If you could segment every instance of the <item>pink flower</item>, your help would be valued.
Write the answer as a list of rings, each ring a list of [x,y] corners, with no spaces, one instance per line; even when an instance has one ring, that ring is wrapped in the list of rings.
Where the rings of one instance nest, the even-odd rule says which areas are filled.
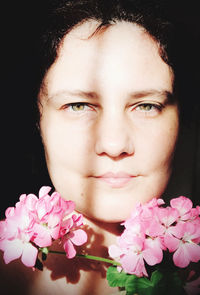
[[[0,248],[4,253],[4,260],[6,264],[16,259],[21,257],[21,261],[27,266],[30,267],[34,266],[37,257],[38,249],[32,245],[30,241],[33,235],[33,224],[34,222],[32,217],[26,209],[26,208],[22,206],[18,203],[16,208],[11,208],[5,212],[7,217],[6,220],[1,222],[0,231]]]
[[[170,203],[171,207],[177,209],[179,213],[181,221],[182,220],[186,220],[190,219],[191,215],[191,211],[193,204],[191,200],[183,196],[180,196],[180,197],[172,199],[171,199]]]
[[[70,258],[76,253],[75,248],[72,254],[73,244],[78,245],[82,245],[87,240],[87,236],[85,232],[79,228],[83,223],[82,215],[70,215],[73,213],[75,206],[74,202],[62,199],[59,193],[54,192],[50,195],[49,193],[52,188],[45,186],[39,190],[39,198],[33,194],[28,195],[24,194],[20,196],[19,200],[14,207],[9,207],[5,213],[6,219],[0,222],[0,250],[4,251],[4,260],[6,264],[13,260],[21,257],[21,260],[26,266],[33,267],[37,258],[38,248],[48,247],[52,244],[53,240],[62,239],[65,241],[64,246]]]
[[[118,238],[119,243],[118,244],[120,245],[111,245],[109,248],[109,256],[113,258],[120,262],[122,267],[124,271],[130,274],[134,274],[140,277],[144,275],[146,276],[148,275],[144,264],[144,259],[142,253],[143,246],[144,242],[140,237],[136,237],[132,238],[132,242],[129,246],[123,243],[123,239],[122,238],[122,244],[119,242],[121,242]]]
[[[62,199],[59,193],[55,192],[50,196],[48,193],[51,188],[47,187],[42,187],[39,192],[39,199],[35,205],[35,211],[34,209],[35,219],[35,223],[33,229],[35,234],[34,235],[33,242],[40,247],[49,247],[52,243],[52,239],[56,240],[61,237],[61,225],[65,217],[73,212],[75,206],[72,201],[66,201]]]
[[[127,229],[133,232],[133,231],[139,235],[143,234],[147,235],[151,237],[156,237],[162,235],[163,231],[163,228],[159,220],[157,212],[160,210],[159,205],[159,204],[163,204],[162,199],[156,200],[157,199],[152,199],[151,201],[143,205],[139,204],[133,212],[130,218],[123,223],[121,224],[125,226],[126,230]]]
[[[160,222],[157,213],[160,208],[160,205],[164,204],[164,200],[154,198],[149,202],[143,205],[139,204],[137,205],[130,218],[123,223],[125,229],[121,236],[117,240],[117,245],[111,245],[109,248],[109,255],[113,258],[117,259],[121,264],[125,272],[139,276],[147,275],[144,260],[148,265],[153,265],[157,264],[161,262],[163,258],[163,250],[166,249],[164,245],[161,237],[164,231],[163,227]]]
[[[156,238],[154,239],[142,237],[136,235],[134,236],[129,230],[125,230],[121,236],[117,239],[118,245],[111,245],[109,248],[109,255],[113,258],[120,262],[124,271],[130,274],[134,274],[140,277],[144,275],[147,276],[147,274],[144,262],[145,260],[148,265],[154,265],[161,262],[163,257],[162,247],[162,242],[160,238]]]
[[[12,261],[21,257],[21,260],[24,265],[28,267],[33,267],[35,264],[37,258],[38,250],[37,248],[33,246],[30,242],[26,241],[26,240],[25,236],[23,239],[17,239],[7,240],[5,239],[0,241],[0,250],[4,251],[4,255],[3,257],[6,264],[7,264]]]
[[[134,219],[136,216],[140,216],[140,219],[143,215],[143,218],[151,218],[153,210],[159,208],[159,206],[163,205],[164,203],[165,202],[161,199],[152,198],[149,202],[147,202],[144,204],[138,203],[135,207],[135,208],[132,213],[130,219]],[[121,224],[126,224],[129,219],[123,223]]]
[[[174,264],[179,267],[183,268],[188,266],[190,262],[198,262],[200,259],[200,246],[195,243],[194,241],[200,237],[200,227],[195,223],[191,222],[185,223],[187,222],[181,222],[183,223],[178,223],[173,229],[173,235],[166,235],[164,241],[164,242],[166,246],[169,250],[170,252],[174,252],[173,257]]]
[[[177,222],[179,219],[179,213],[177,209],[169,207],[165,207],[167,208],[159,208],[159,210],[157,212],[158,217],[160,222],[162,226],[163,231],[162,235],[164,239],[165,235],[170,234],[173,230],[174,226]]]
[[[121,236],[117,238],[117,245],[111,245],[109,248],[109,255],[121,263],[121,267],[125,272],[139,276],[147,275],[145,267],[145,262],[152,266],[161,263],[163,258],[163,251],[169,250],[170,252],[174,252],[173,257],[174,264],[179,267],[185,267],[191,262],[198,262],[200,259],[200,236],[200,217],[199,219],[200,210],[199,206],[192,208],[192,202],[187,198],[182,196],[171,200],[171,207],[162,208],[164,202],[162,199],[156,200],[155,198],[143,205],[139,204],[136,206],[129,219],[122,223],[125,228]]]
[[[76,251],[74,245],[79,246],[84,244],[87,240],[87,234],[81,229],[76,229],[78,230],[70,231],[63,239],[63,246],[66,253],[67,258],[71,258],[75,257],[76,253]]]
[[[62,233],[63,237],[62,242],[63,240],[63,246],[66,253],[67,258],[73,258],[76,254],[76,250],[74,246],[78,246],[82,245],[87,242],[87,235],[84,230],[80,229],[78,229],[83,223],[83,219],[82,215],[78,215],[78,216],[74,214],[71,218],[63,222],[62,229]]]
[[[167,208],[159,208],[158,212],[157,210],[159,220],[166,229],[166,230],[174,223],[178,221],[179,213],[179,211],[177,209],[169,207],[165,207]]]
[[[148,265],[152,265],[150,266],[157,264],[161,262],[163,258],[163,250],[167,249],[163,246],[162,239],[159,237],[155,238],[146,238],[144,244],[143,256]]]

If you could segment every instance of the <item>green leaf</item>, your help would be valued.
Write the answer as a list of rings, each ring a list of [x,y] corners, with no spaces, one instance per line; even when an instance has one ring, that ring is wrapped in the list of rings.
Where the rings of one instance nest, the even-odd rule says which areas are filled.
[[[168,270],[168,271],[157,270],[153,272],[150,279],[143,277],[138,277],[134,275],[127,274],[124,272],[118,272],[117,268],[116,266],[112,266],[108,268],[107,274],[107,278],[108,282],[111,287],[125,287],[126,295],[135,295],[133,294],[142,295],[184,295],[183,283],[179,277],[177,272],[172,271]]]
[[[133,275],[131,275],[127,278],[125,288],[127,293],[125,294],[130,295],[137,293],[137,283],[138,279],[137,276]]]
[[[152,282],[149,279],[145,278],[138,278],[137,287],[137,293],[141,295],[152,295],[153,293],[153,287],[154,287]]]
[[[139,295],[139,294],[134,292],[134,294],[131,290],[130,292],[128,291],[127,290],[126,295]]]
[[[110,266],[107,271],[107,278],[109,285],[109,286],[114,287],[124,287],[126,283],[126,281],[130,276],[131,275],[124,273],[126,272],[119,272],[115,266]]]
[[[125,294],[130,295],[136,294],[143,295],[152,295],[153,293],[153,286],[152,282],[148,279],[143,277],[139,277],[132,275],[131,274],[127,280],[126,279],[126,284],[125,286],[127,293]]]
[[[166,295],[180,295],[184,294],[182,282],[180,278],[177,273],[178,272],[164,271],[162,272],[157,270],[152,273],[151,280],[153,284],[153,295],[161,295],[159,294]]]
[[[127,295],[137,294],[142,295],[151,295],[162,294],[158,285],[163,278],[163,274],[161,272],[157,271],[156,271],[152,273],[151,280],[147,279],[149,278],[141,277],[137,277],[132,275],[126,280],[126,284],[125,286],[127,293]]]
[[[153,272],[151,276],[151,282],[152,282],[154,286],[160,282],[163,278],[163,273],[161,273],[161,272],[157,270]]]

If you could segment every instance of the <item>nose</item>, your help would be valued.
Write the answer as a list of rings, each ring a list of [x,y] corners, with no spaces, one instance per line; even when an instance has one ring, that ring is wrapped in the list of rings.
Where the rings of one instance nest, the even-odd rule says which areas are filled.
[[[115,116],[113,117],[108,115],[104,115],[99,121],[96,130],[96,137],[95,148],[96,154],[101,155],[106,155],[112,158],[124,157],[128,156],[133,155],[135,150],[134,145],[133,133],[130,125],[127,119],[122,116]]]

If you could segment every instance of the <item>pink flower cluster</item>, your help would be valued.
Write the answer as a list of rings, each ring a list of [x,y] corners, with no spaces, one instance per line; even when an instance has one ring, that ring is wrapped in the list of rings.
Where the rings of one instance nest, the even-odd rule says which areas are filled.
[[[172,199],[169,207],[163,207],[164,201],[161,199],[153,199],[144,205],[138,204],[132,214],[130,218],[126,220],[123,224],[125,228],[121,236],[117,238],[117,245],[111,245],[109,248],[109,255],[116,260],[120,262],[123,270],[127,273],[139,276],[148,276],[145,266],[145,262],[150,266],[161,263],[163,259],[163,251],[168,251],[172,254],[173,262],[177,267],[184,268],[188,266],[190,262],[198,262],[200,259],[200,207],[193,208],[193,204],[190,199],[180,195],[180,197]]]
[[[13,260],[17,259],[21,257],[21,261],[28,267],[34,267],[37,257],[39,248],[48,247],[51,245],[54,240],[61,239],[68,258],[72,258],[76,255],[76,251],[73,245],[81,245],[87,241],[87,235],[82,229],[78,228],[83,224],[82,215],[77,215],[73,213],[75,207],[74,202],[63,200],[58,192],[53,192],[50,196],[49,193],[52,187],[44,186],[39,190],[39,198],[33,194],[24,194],[20,196],[19,200],[14,207],[8,207],[5,213],[6,219],[0,222],[0,250],[4,251],[4,260],[6,264]]]

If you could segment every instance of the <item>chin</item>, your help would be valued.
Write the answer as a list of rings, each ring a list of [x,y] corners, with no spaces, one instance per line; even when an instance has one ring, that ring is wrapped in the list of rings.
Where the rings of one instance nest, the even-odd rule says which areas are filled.
[[[117,213],[116,211],[112,210],[110,210],[110,212],[103,210],[100,212],[96,211],[94,212],[90,212],[82,213],[84,217],[88,218],[96,222],[109,223],[120,223],[124,221],[128,218],[130,217],[132,210],[130,212],[130,207],[129,210],[119,210],[122,212]]]

